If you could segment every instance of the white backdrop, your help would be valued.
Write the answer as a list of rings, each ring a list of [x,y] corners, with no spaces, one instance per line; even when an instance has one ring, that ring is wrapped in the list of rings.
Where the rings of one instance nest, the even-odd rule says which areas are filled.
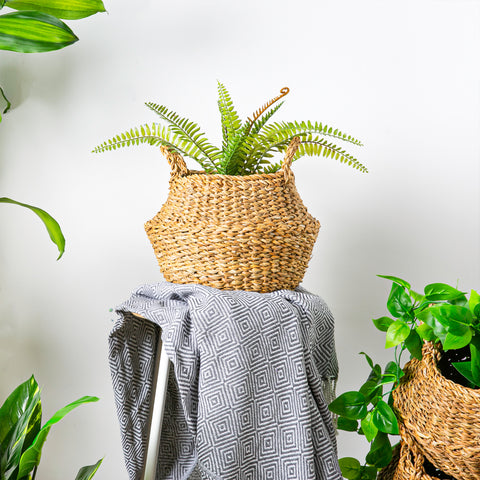
[[[155,100],[198,122],[214,142],[221,139],[216,101],[216,79],[226,84],[243,118],[287,85],[291,90],[277,120],[321,120],[362,139],[366,147],[350,149],[371,169],[367,176],[329,159],[303,158],[294,167],[298,189],[311,213],[320,220],[322,227],[303,286],[325,298],[336,318],[336,342],[341,371],[338,393],[360,386],[369,369],[357,352],[365,351],[382,363],[391,357],[383,348],[384,336],[375,330],[370,319],[383,315],[390,285],[375,274],[393,274],[409,280],[419,289],[429,282],[442,281],[465,289],[480,288],[479,230],[480,90],[480,2],[476,0],[316,0],[255,0],[241,2],[178,0],[174,2],[112,0],[105,5],[109,13],[69,23],[80,38],[77,44],[55,53],[24,55],[1,51],[0,82],[15,105],[0,124],[0,194],[43,207],[60,221],[67,240],[67,250],[60,262],[40,222],[29,211],[7,205],[0,207],[0,402],[19,383],[34,373],[42,387],[45,416],[83,394],[99,395],[101,401],[75,411],[52,430],[37,478],[55,480],[73,479],[79,467],[106,456],[96,479],[126,479],[107,361],[107,338],[115,315],[109,310],[125,300],[138,285],[162,280],[142,224],[157,212],[167,195],[169,167],[157,150],[147,146],[100,155],[89,153],[96,144],[128,127],[157,120],[142,102]],[[366,442],[350,433],[339,434],[339,455],[360,456],[366,452]]]

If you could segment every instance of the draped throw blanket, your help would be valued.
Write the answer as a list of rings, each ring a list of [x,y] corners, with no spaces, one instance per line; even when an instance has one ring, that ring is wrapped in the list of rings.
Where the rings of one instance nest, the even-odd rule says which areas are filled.
[[[323,299],[300,288],[295,291],[283,290],[265,294],[241,291],[223,291],[199,285],[178,285],[165,282],[140,287],[117,311],[119,316],[109,337],[109,358],[126,465],[130,480],[140,480],[145,459],[157,340],[160,333],[171,364],[156,480],[216,479],[227,480],[341,480],[336,451],[335,431],[327,405],[333,396],[333,384],[338,375],[334,343],[334,320]]]

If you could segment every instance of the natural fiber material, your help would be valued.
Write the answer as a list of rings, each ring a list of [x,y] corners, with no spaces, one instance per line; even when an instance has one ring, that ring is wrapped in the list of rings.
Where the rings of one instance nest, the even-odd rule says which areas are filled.
[[[437,477],[432,477],[425,472],[424,465],[424,457],[413,440],[409,437],[407,441],[402,438],[407,438],[407,434],[403,431],[401,443],[394,450],[392,460],[389,465],[380,471],[376,480],[438,480]]]
[[[162,273],[167,281],[180,284],[195,283],[226,290],[244,290],[265,293],[281,289],[294,290],[303,279],[320,226],[319,222],[308,213],[297,192],[291,167],[292,159],[301,141],[296,137],[292,141],[288,149],[281,169],[277,173],[242,176],[217,175],[189,171],[183,159],[179,154],[162,147],[161,151],[167,158],[172,168],[169,197],[159,213],[144,225],[154,250]]]
[[[436,364],[441,353],[430,343],[426,343],[423,348],[423,357],[421,361],[413,358],[405,367],[405,374],[399,386],[393,393],[395,406],[400,415],[403,426],[403,439],[407,441],[410,435],[420,451],[431,463],[444,472],[456,478],[464,480],[478,480],[480,476],[480,391],[461,386],[443,377]]]

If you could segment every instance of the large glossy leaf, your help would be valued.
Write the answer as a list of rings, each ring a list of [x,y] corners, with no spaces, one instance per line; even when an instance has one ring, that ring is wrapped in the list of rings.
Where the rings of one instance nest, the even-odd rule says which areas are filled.
[[[22,455],[20,461],[20,465],[18,477],[22,478],[30,473],[36,465],[37,467],[40,462],[41,456],[43,446],[47,438],[49,432],[52,426],[59,421],[72,410],[83,404],[91,402],[95,402],[99,400],[97,397],[88,396],[84,396],[57,411],[52,417],[41,429],[33,443]]]
[[[49,235],[51,239],[57,246],[59,251],[59,255],[57,259],[60,259],[64,252],[65,248],[65,239],[58,222],[45,211],[39,208],[16,201],[6,197],[0,198],[0,203],[8,203],[13,204],[27,208],[34,212],[42,221],[47,229]]]
[[[377,435],[372,443],[370,450],[366,457],[366,461],[371,465],[373,465],[378,468],[382,468],[388,465],[392,458],[392,447],[387,434],[379,431]]]
[[[84,18],[97,13],[106,11],[102,0],[7,0],[5,5],[13,9],[23,11],[28,10],[33,11],[37,11],[52,15],[58,18],[70,20]]]
[[[16,472],[21,455],[24,450],[24,446],[26,438],[31,438],[32,430],[38,428],[38,417],[40,405],[40,394],[38,386],[33,376],[31,378],[17,387],[8,397],[0,410],[0,478],[7,480],[12,479],[16,479]]]
[[[344,457],[339,459],[339,464],[341,471],[343,477],[348,480],[359,480],[361,477],[361,473],[362,467],[359,461],[352,457]]]
[[[399,432],[397,419],[393,411],[389,405],[381,399],[377,404],[372,414],[372,418],[373,424],[377,427],[379,431],[389,434],[398,434]]]
[[[468,305],[470,309],[471,313],[477,315],[475,311],[475,307],[477,307],[480,303],[480,296],[475,290],[471,290],[470,299],[469,297]]]
[[[451,324],[449,327],[448,332],[442,344],[444,350],[457,349],[463,348],[469,344],[472,338],[472,330],[469,326],[455,322],[451,322]],[[454,323],[457,325],[452,325]]]
[[[101,464],[103,460],[104,459],[100,459],[96,464],[88,466],[82,467],[79,471],[75,479],[76,480],[89,480],[94,476]]]
[[[374,439],[378,432],[378,428],[376,426],[373,421],[373,414],[374,413],[370,412],[361,420],[361,427],[364,434],[366,438],[369,443]]]
[[[352,391],[346,392],[338,397],[332,402],[329,405],[329,409],[334,413],[348,419],[357,420],[363,418],[367,412],[367,401],[364,395],[359,392]]]
[[[405,288],[401,286],[396,283],[393,283],[389,297],[387,301],[387,307],[390,313],[396,318],[402,317],[406,315],[410,314],[413,304],[410,296],[406,293]]]
[[[450,301],[455,300],[459,298],[464,297],[465,293],[460,291],[449,285],[441,283],[434,283],[426,286],[424,290],[426,299],[430,301]]]
[[[386,337],[385,348],[390,348],[395,346],[403,342],[409,336],[410,332],[410,328],[406,323],[401,320],[397,320],[390,325],[387,330]]]
[[[357,431],[358,427],[358,421],[345,418],[341,416],[337,418],[337,429],[347,431]]]
[[[389,317],[384,316],[379,318],[372,320],[376,328],[381,331],[386,332],[391,324],[395,321]]]
[[[457,371],[474,385],[476,384],[478,388],[479,386],[480,388],[480,384],[476,383],[473,377],[472,370],[471,361],[466,361],[468,362],[452,362],[452,364]]]
[[[31,11],[13,12],[0,16],[0,49],[26,53],[43,52],[61,49],[76,42],[78,39],[71,29],[64,23],[55,17],[44,13]]]
[[[422,359],[422,349],[423,343],[421,338],[416,330],[412,328],[409,335],[405,340],[405,345],[413,357],[414,357],[420,360]]]

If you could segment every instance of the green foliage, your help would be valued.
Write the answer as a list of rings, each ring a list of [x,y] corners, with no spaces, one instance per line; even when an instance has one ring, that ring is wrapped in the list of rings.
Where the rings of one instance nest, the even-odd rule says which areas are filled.
[[[362,145],[360,141],[349,135],[319,122],[284,122],[268,123],[273,115],[279,110],[283,103],[278,101],[289,92],[288,88],[283,88],[278,96],[270,100],[243,123],[234,107],[231,97],[224,85],[218,82],[218,102],[222,131],[222,149],[212,145],[196,123],[180,116],[164,106],[149,102],[145,104],[159,116],[162,122],[166,124],[166,128],[155,124],[131,129],[108,140],[96,147],[93,151],[97,153],[145,143],[155,146],[164,146],[198,162],[207,174],[248,175],[258,173],[273,173],[281,167],[281,163],[272,161],[275,154],[284,154],[289,144],[294,137],[298,136],[302,142],[293,159],[296,160],[304,155],[330,157],[366,173],[366,167],[350,154],[327,138],[349,143],[358,146]]]
[[[71,29],[60,19],[79,19],[100,12],[104,12],[105,8],[101,0],[7,0],[0,8],[9,7],[17,11],[5,14],[0,16],[0,49],[24,53],[44,52],[61,49],[74,43],[79,40]]]
[[[83,404],[98,401],[98,397],[85,396],[57,411],[45,425],[41,427],[42,409],[39,387],[33,375],[29,380],[19,385],[8,397],[0,409],[0,480],[34,480],[41,458],[42,448],[53,425],[61,420],[72,410]],[[90,480],[100,465],[101,459],[96,465],[81,468],[77,476],[77,480]]]
[[[329,405],[329,409],[338,416],[337,427],[341,430],[349,431],[364,435],[370,446],[363,465],[356,459],[349,457],[340,459],[342,474],[347,479],[375,480],[378,470],[386,466],[392,458],[392,447],[388,435],[398,435],[398,422],[393,408],[392,392],[404,374],[402,369],[403,365],[401,358],[404,352],[408,351],[411,357],[421,359],[423,340],[441,344],[442,350],[457,349],[470,345],[471,361],[453,363],[454,367],[471,383],[472,387],[480,387],[480,295],[473,289],[468,300],[465,293],[447,284],[435,283],[425,286],[423,295],[411,290],[411,284],[397,277],[378,275],[393,282],[387,301],[387,308],[392,317],[383,316],[373,320],[375,327],[386,334],[386,348],[394,348],[394,361],[389,362],[382,372],[381,366],[374,363],[368,355],[363,352],[371,371],[367,379],[358,391],[350,391],[342,394]],[[389,389],[384,390],[384,385],[389,385]]]
[[[65,239],[59,224],[52,216],[45,211],[39,208],[16,201],[6,197],[0,197],[0,203],[7,203],[16,205],[24,207],[34,212],[41,220],[43,222],[52,241],[57,246],[59,253],[57,260],[60,259],[64,252],[65,248]]]

